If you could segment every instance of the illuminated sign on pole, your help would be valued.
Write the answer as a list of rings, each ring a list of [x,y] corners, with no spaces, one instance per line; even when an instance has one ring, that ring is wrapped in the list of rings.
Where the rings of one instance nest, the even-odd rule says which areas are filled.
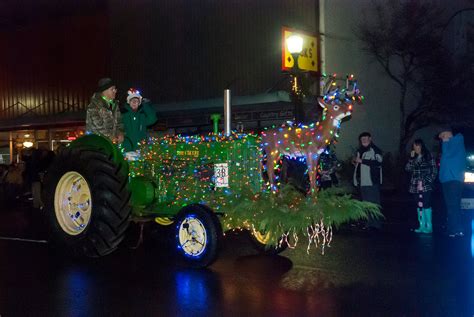
[[[294,64],[293,58],[291,54],[288,50],[287,44],[286,40],[291,36],[297,34],[303,38],[303,47],[302,51],[299,56],[298,61],[298,65],[300,70],[304,71],[319,72],[319,62],[318,41],[316,36],[308,34],[308,33],[284,27],[283,26],[282,31],[282,70],[287,71],[293,68]]]

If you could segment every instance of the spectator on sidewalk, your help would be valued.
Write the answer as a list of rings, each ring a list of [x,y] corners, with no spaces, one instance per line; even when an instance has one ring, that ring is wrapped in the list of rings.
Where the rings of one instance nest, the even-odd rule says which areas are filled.
[[[28,176],[30,181],[29,185],[31,186],[32,199],[33,203],[33,208],[38,209],[42,208],[43,204],[41,198],[41,178],[40,176],[41,168],[42,150],[34,149],[31,156],[30,161],[30,166],[28,172]]]
[[[340,165],[334,152],[328,147],[320,156],[319,161],[318,172],[320,188],[325,189],[338,185],[338,179],[336,174],[336,170],[338,169]]]
[[[0,203],[6,201],[6,176],[8,173],[8,165],[4,164],[0,164]]]
[[[34,174],[33,179],[31,191],[32,191],[33,204],[33,208],[38,209],[42,209],[44,204],[43,205],[42,197],[41,192],[42,194],[43,180],[44,176],[51,163],[54,158],[54,151],[44,150],[35,150],[32,156],[33,162],[32,166],[33,168],[32,170]]]
[[[17,165],[12,163],[8,169],[8,173],[5,178],[7,199],[10,200],[19,199],[24,182],[23,183],[23,178],[22,174],[24,169],[22,164]]]
[[[440,164],[439,177],[441,184],[447,212],[447,232],[449,237],[460,237],[464,236],[461,220],[461,208],[460,208],[466,162],[466,152],[464,144],[464,139],[463,135],[459,133],[454,136],[451,127],[444,127],[439,130],[438,138],[442,141],[442,152]]]
[[[22,174],[23,180],[22,191],[21,189],[23,198],[31,198],[32,192],[31,193],[33,180],[32,174],[33,176],[33,157],[34,153],[38,149],[30,148],[28,149],[23,149],[21,152],[21,163],[24,168]]]
[[[356,152],[353,159],[354,171],[353,178],[354,186],[359,188],[362,200],[374,203],[380,205],[380,187],[382,183],[382,151],[372,142],[372,138],[370,132],[364,132],[359,135],[359,147]],[[367,228],[376,230],[381,229],[381,223],[379,219],[369,216],[367,223]]]
[[[409,160],[405,166],[405,170],[411,173],[409,192],[414,195],[414,199],[417,204],[417,210],[419,227],[413,231],[419,233],[432,233],[432,219],[431,196],[437,174],[437,169],[435,161],[431,154],[427,149],[424,143],[421,139],[416,139],[413,143]]]

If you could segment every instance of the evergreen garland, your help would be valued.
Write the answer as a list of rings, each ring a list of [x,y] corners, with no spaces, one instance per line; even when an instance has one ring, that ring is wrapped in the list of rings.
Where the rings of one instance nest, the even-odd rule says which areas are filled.
[[[276,194],[265,192],[255,194],[245,189],[226,206],[225,211],[226,216],[222,219],[225,229],[238,228],[254,229],[270,235],[269,245],[277,245],[281,236],[289,232],[306,235],[309,226],[323,223],[326,228],[337,227],[346,222],[367,219],[369,215],[376,217],[383,217],[378,205],[368,202],[363,202],[352,198],[350,194],[344,193],[339,189],[335,188],[320,191],[317,196],[313,195],[306,196],[291,186],[285,186]]]

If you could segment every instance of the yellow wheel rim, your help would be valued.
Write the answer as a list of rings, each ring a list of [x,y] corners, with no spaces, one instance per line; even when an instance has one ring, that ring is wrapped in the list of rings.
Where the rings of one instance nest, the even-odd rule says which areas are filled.
[[[92,206],[91,191],[89,185],[83,176],[77,172],[71,171],[64,174],[60,179],[56,187],[54,200],[55,214],[59,224],[64,231],[65,232],[70,235],[80,235],[87,227],[91,218]]]
[[[167,226],[173,224],[174,221],[171,219],[167,217],[156,217],[154,221],[160,225]]]
[[[195,257],[199,256],[206,250],[207,244],[207,232],[205,227],[201,220],[192,215],[189,215],[180,223],[178,233],[178,239],[179,247],[182,249],[186,256]]]
[[[264,233],[264,234],[258,231],[253,228],[252,233],[255,239],[260,243],[264,245],[267,245],[270,239],[270,232]]]

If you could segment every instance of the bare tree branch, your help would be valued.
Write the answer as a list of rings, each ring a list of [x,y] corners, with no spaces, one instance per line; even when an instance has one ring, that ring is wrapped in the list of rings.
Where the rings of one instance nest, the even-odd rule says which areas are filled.
[[[375,59],[384,70],[387,76],[400,87],[398,107],[400,112],[400,133],[399,154],[403,155],[407,143],[416,131],[435,122],[445,122],[454,118],[456,113],[462,113],[462,109],[470,98],[453,98],[452,93],[470,90],[468,79],[460,80],[459,75],[452,72],[455,68],[450,56],[442,45],[442,30],[444,23],[442,11],[430,2],[419,0],[396,1],[382,2],[374,1],[372,13],[372,19],[366,19],[357,28],[357,35],[363,45],[363,50]],[[413,95],[418,100],[413,104],[407,104],[407,95]],[[467,121],[462,118],[458,118],[459,122]],[[465,72],[468,66],[460,71]],[[472,81],[472,75],[467,77]]]

